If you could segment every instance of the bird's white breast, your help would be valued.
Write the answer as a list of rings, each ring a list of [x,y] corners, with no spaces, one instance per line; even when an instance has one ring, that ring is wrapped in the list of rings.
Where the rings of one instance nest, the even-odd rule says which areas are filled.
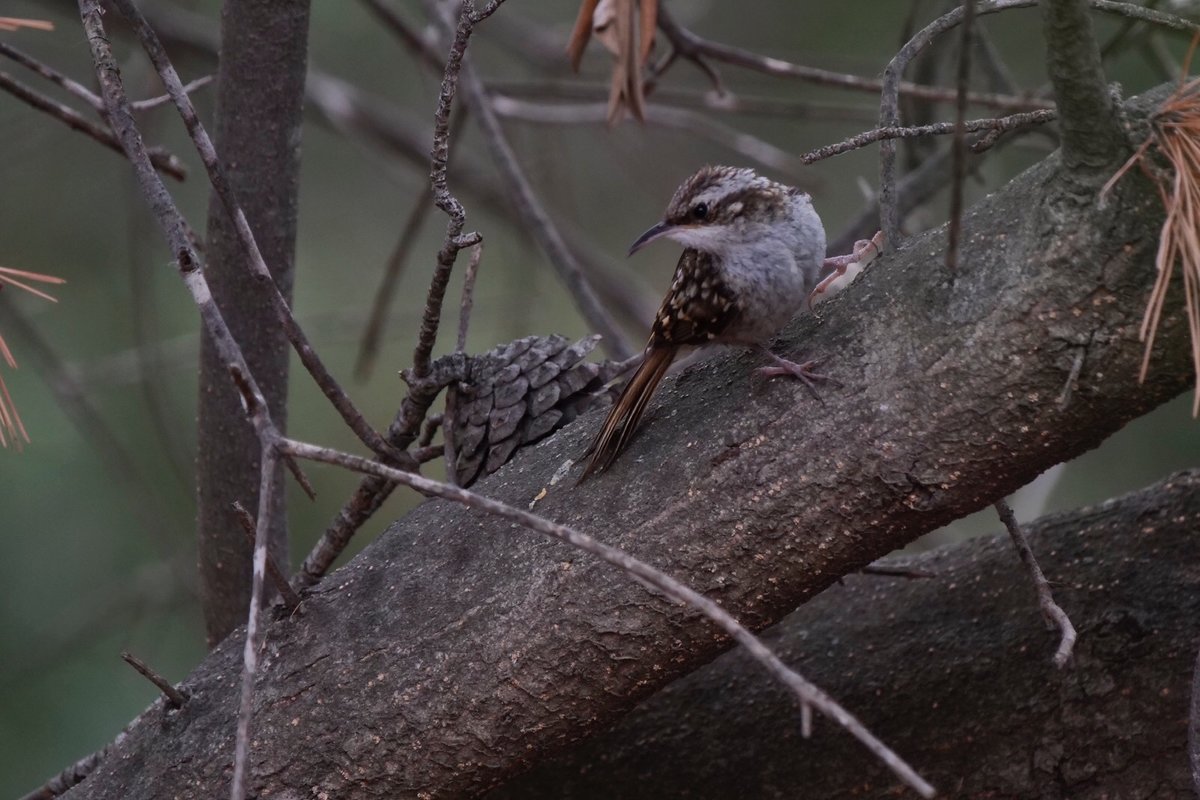
[[[744,312],[741,321],[722,338],[734,343],[751,344],[765,341],[775,335],[804,306],[809,294],[817,282],[825,253],[825,235],[821,222],[807,197],[797,196],[793,201],[789,224],[782,221],[746,223],[739,237],[726,240],[721,259],[723,277],[735,293]]]

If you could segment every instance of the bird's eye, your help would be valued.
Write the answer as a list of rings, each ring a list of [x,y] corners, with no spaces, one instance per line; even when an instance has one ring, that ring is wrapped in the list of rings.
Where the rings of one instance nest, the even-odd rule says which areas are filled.
[[[699,220],[703,220],[707,217],[709,209],[706,203],[701,202],[692,207],[691,213],[694,219]]]

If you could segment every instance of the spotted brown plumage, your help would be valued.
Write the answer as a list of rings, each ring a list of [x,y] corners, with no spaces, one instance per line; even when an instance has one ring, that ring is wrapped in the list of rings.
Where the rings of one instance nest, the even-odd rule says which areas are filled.
[[[658,238],[671,237],[685,246],[669,290],[655,318],[643,360],[612,407],[589,451],[591,457],[580,479],[609,467],[629,442],[657,386],[682,347],[721,343],[761,347],[800,309],[819,277],[825,246],[824,230],[807,194],[757,175],[752,170],[732,167],[705,167],[685,181],[675,192],[662,219],[634,242],[630,254]],[[795,364],[772,354],[774,375],[786,372],[808,382],[824,377],[811,373],[811,364]]]
[[[670,289],[655,318],[643,362],[623,388],[591,450],[593,458],[583,476],[607,468],[623,449],[636,429],[648,402],[681,347],[702,345],[716,340],[735,323],[739,313],[737,298],[722,279],[718,262],[711,254],[688,248],[680,257]]]
[[[668,345],[699,345],[714,340],[736,320],[739,310],[736,296],[725,283],[719,271],[715,256],[690,248],[683,252],[678,263],[670,290],[659,310],[653,325],[649,347]]]

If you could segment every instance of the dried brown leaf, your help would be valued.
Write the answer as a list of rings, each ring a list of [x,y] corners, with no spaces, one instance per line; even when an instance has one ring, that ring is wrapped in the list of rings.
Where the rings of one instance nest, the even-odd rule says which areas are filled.
[[[640,8],[641,14],[639,30],[639,35],[641,43],[640,50],[640,64],[645,65],[648,61],[654,42],[658,12],[658,0],[640,0]]]
[[[600,0],[583,0],[580,7],[571,35],[568,42],[567,51],[570,58],[572,69],[578,72],[582,57],[592,33],[593,15]]]

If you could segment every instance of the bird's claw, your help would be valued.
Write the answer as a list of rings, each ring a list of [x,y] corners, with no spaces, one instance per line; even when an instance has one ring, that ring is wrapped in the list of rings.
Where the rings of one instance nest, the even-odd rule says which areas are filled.
[[[841,382],[829,375],[815,371],[829,359],[827,357],[800,362],[794,362],[767,351],[774,364],[758,368],[755,373],[766,378],[782,376],[789,376],[801,381],[819,403],[825,404],[815,388],[818,383],[829,383],[836,386],[841,386]]]

